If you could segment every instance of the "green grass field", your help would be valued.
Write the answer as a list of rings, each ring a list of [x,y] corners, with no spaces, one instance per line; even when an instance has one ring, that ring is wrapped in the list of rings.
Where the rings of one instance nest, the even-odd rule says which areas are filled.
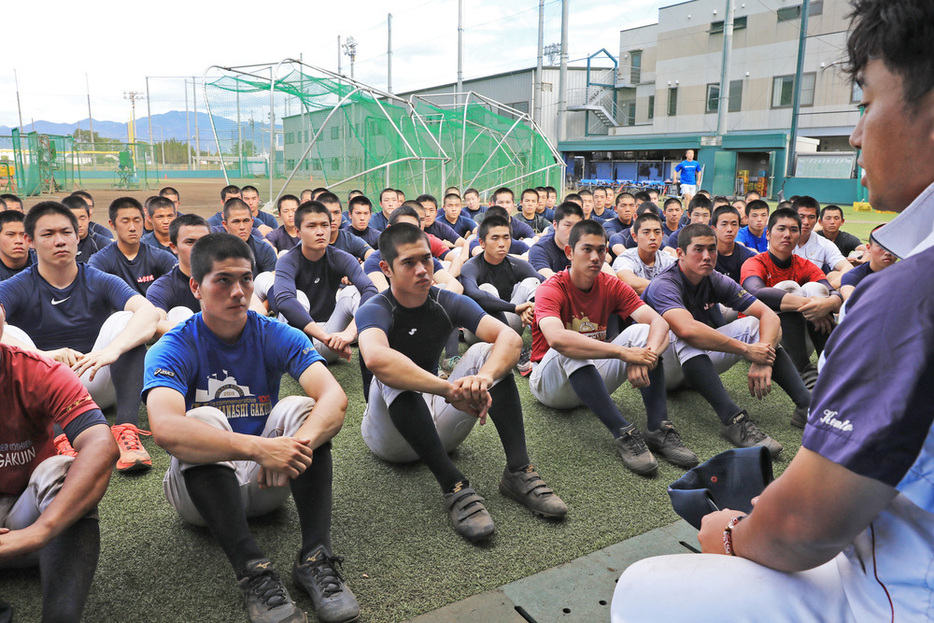
[[[500,494],[497,485],[505,460],[492,423],[477,428],[452,456],[486,501],[498,530],[486,545],[472,545],[455,535],[449,523],[436,482],[424,465],[389,465],[372,456],[358,433],[364,409],[356,349],[353,362],[331,366],[350,399],[345,426],[334,442],[334,492],[333,537],[335,553],[345,558],[344,573],[361,604],[363,622],[400,621],[538,572],[676,520],[665,489],[683,471],[662,461],[655,479],[638,477],[622,467],[609,432],[584,408],[562,413],[540,405],[530,396],[527,379],[516,377],[523,403],[530,454],[540,473],[571,508],[565,522],[542,520]],[[226,622],[247,620],[227,561],[206,530],[185,525],[165,501],[161,483],[169,457],[148,438],[143,440],[155,463],[151,472],[133,476],[115,475],[100,508],[102,539],[101,559],[85,615],[87,622],[137,621]],[[763,429],[785,445],[785,452],[775,466],[777,476],[800,446],[801,433],[788,424],[794,405],[778,387],[761,403],[750,397],[746,388],[746,364],[739,364],[722,377],[734,400],[746,408]],[[669,415],[687,443],[703,460],[731,447],[718,433],[718,419],[695,391],[674,391],[669,396]],[[286,577],[300,544],[296,510],[291,500],[279,511],[250,523],[260,545]],[[17,608],[17,621],[37,621],[40,617],[39,583],[37,570],[0,570],[0,597]],[[639,393],[626,384],[613,395],[623,414],[644,428],[645,418]],[[874,223],[890,219],[890,215],[848,212],[846,229],[865,239]],[[287,579],[286,583],[301,606],[311,612],[311,601]],[[300,392],[296,383],[286,376],[282,396]]]

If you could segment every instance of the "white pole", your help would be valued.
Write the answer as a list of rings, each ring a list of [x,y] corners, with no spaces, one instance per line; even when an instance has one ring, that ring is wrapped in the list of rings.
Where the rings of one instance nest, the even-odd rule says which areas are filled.
[[[387,89],[388,93],[392,94],[392,35],[391,31],[392,25],[392,14],[388,12],[387,17]]]
[[[722,63],[718,110],[717,135],[721,137],[727,132],[727,118],[729,99],[730,70],[732,47],[732,41],[734,25],[734,0],[726,0],[726,5],[724,21]]]
[[[539,0],[538,48],[537,53],[537,63],[533,97],[534,99],[534,114],[533,119],[536,123],[541,124],[542,104],[543,95],[542,91],[543,73],[543,56],[544,16],[544,0]]]
[[[567,134],[567,72],[568,50],[568,30],[569,0],[562,0],[561,43],[560,58],[559,81],[558,112],[558,135],[559,141],[566,140]]]
[[[464,10],[463,0],[458,0],[458,25],[457,30],[458,38],[457,83],[457,93],[460,94],[463,90],[463,54],[464,50],[463,43],[463,34],[464,30],[463,26]]]

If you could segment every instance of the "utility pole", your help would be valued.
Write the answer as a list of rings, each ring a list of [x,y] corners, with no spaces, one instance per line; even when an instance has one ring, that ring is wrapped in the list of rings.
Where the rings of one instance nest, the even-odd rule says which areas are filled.
[[[567,72],[568,50],[568,32],[569,0],[562,0],[561,42],[559,80],[558,117],[558,133],[559,141],[566,140],[567,134]]]
[[[349,36],[343,46],[345,54],[350,58],[350,76],[353,81],[354,78],[354,67],[357,50],[357,43],[353,36]]]
[[[337,37],[337,71],[338,75],[342,75],[342,68],[341,64],[342,58],[342,52],[341,37],[339,34]]]
[[[387,17],[387,90],[389,94],[393,93],[392,86],[392,36],[391,32],[392,26],[392,14],[388,12]]]
[[[559,57],[560,53],[560,44],[556,43],[552,43],[544,47],[544,55],[548,57],[548,61],[550,66],[554,66]]]
[[[793,176],[794,165],[796,153],[798,128],[798,119],[800,106],[801,86],[805,58],[809,11],[809,0],[803,0],[801,7],[801,19],[798,52],[797,64],[793,90],[793,103],[790,136],[790,143],[786,160],[786,178]]]
[[[463,26],[464,8],[463,0],[458,0],[458,17],[457,36],[458,46],[457,69],[457,86],[456,91],[459,95],[463,90],[463,34],[464,30]]]
[[[86,72],[86,87],[88,108],[89,120],[90,136],[91,150],[92,152],[96,151],[93,127],[93,119],[91,111],[91,107],[89,85],[88,76]],[[92,162],[96,164],[97,160],[95,153],[92,158]],[[17,99],[18,97],[18,91],[17,93]]]
[[[195,147],[197,156],[194,163],[196,171],[199,169],[200,153],[200,139],[197,98],[197,83],[195,77],[192,77],[193,95],[193,103],[195,127]]]
[[[722,138],[727,131],[727,117],[729,100],[730,71],[732,48],[732,41],[734,25],[734,0],[726,0],[726,6],[724,20],[723,43],[721,78],[719,90],[717,136]]]
[[[24,134],[24,126],[22,118],[22,114],[20,100],[20,94],[18,84],[18,78],[15,68],[14,70],[14,77],[16,89],[16,93],[18,113],[19,119],[20,132]]]
[[[137,91],[124,91],[124,99],[131,101],[131,117],[128,136],[131,147],[131,153],[133,160],[135,166],[136,164],[136,150],[135,145],[136,139],[135,116],[135,108],[136,100],[144,97],[144,93]]]
[[[187,79],[184,79],[185,106],[186,110],[186,143],[187,147],[186,151],[187,155],[188,170],[192,171],[191,135],[191,129],[188,102]]]
[[[533,98],[534,98],[533,119],[537,124],[541,124],[542,104],[543,94],[542,90],[543,76],[543,56],[544,52],[543,47],[544,25],[544,0],[539,0],[538,46],[536,74]]]
[[[151,148],[154,144],[153,137],[153,132],[151,114],[149,82],[149,78],[147,75],[146,80],[146,93],[145,97],[147,105],[148,126],[149,132],[149,141]]]

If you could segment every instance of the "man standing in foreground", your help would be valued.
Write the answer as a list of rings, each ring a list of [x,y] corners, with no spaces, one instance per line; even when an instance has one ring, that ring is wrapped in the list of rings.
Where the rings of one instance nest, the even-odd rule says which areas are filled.
[[[816,385],[802,447],[785,471],[757,499],[749,516],[727,509],[706,515],[698,538],[706,555],[669,556],[644,560],[630,567],[618,582],[612,606],[612,621],[694,620],[701,611],[708,620],[752,620],[780,612],[787,621],[918,621],[931,619],[930,561],[934,558],[934,401],[929,380],[934,372],[934,275],[929,268],[934,260],[934,71],[923,43],[934,39],[934,3],[905,0],[862,0],[856,4],[848,41],[849,70],[861,87],[863,113],[849,141],[860,154],[871,204],[877,209],[904,212],[873,236],[878,243],[906,259],[867,279],[848,300],[846,317],[827,343],[827,362]],[[913,301],[898,308],[895,321],[882,317],[894,301]],[[679,586],[679,599],[671,599],[671,586]]]
[[[283,505],[290,489],[298,511],[302,545],[293,565],[293,580],[311,595],[319,620],[331,623],[350,621],[360,615],[356,600],[335,568],[330,539],[332,465],[329,441],[340,431],[347,405],[346,396],[306,337],[298,330],[247,310],[253,289],[253,261],[249,247],[237,237],[215,232],[198,240],[191,252],[191,286],[203,310],[162,337],[147,354],[144,391],[155,441],[173,455],[163,486],[168,500],[186,522],[207,526],[232,564],[252,622],[305,622],[305,615],[291,600],[274,567],[251,536],[246,518],[268,513]],[[308,397],[292,396],[279,400],[280,379],[286,370],[302,387]]]

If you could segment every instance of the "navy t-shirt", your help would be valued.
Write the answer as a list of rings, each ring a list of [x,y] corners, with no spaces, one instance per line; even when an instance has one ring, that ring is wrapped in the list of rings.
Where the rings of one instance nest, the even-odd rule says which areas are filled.
[[[545,279],[526,261],[512,257],[505,257],[499,265],[490,264],[481,253],[465,262],[462,267],[459,279],[463,286],[466,295],[479,303],[484,310],[489,313],[494,313],[506,311],[515,312],[515,306],[509,302],[515,285],[527,278],[534,277],[540,282]],[[485,283],[491,284],[497,289],[498,297],[480,289],[478,286]]]
[[[465,237],[477,227],[477,222],[461,213],[456,222],[452,224],[447,220],[446,216],[439,216],[439,220],[445,225],[452,228],[458,236]]]
[[[471,210],[465,206],[462,209],[462,215],[466,215],[473,220],[478,222],[478,216],[480,216],[480,220],[482,220],[482,214],[486,212],[487,206],[480,205],[477,210]]]
[[[602,223],[604,228],[611,235],[631,228],[632,223],[626,224],[620,221],[618,217],[615,217],[608,220],[606,220]]]
[[[809,420],[803,436],[803,446],[857,474],[895,487],[923,508],[930,508],[931,481],[928,467],[918,461],[927,456],[921,452],[934,424],[934,402],[931,398],[931,381],[934,377],[934,273],[930,270],[934,257],[934,248],[929,248],[867,278],[848,300],[846,316],[831,334],[825,349],[826,361],[813,392]],[[880,311],[892,309],[893,301],[911,301],[898,307],[897,322],[880,317]]]
[[[740,283],[742,266],[745,261],[757,255],[754,251],[740,244],[734,244],[734,248],[733,252],[729,257],[718,252],[718,257],[715,269],[716,271],[726,275],[738,283]]]
[[[283,225],[266,234],[265,239],[273,245],[277,253],[290,250],[300,243],[300,236],[290,236]]]
[[[436,219],[432,224],[424,229],[425,232],[433,235],[440,239],[452,243],[456,243],[459,237],[460,237],[454,229],[440,220],[441,219]]]
[[[35,252],[32,248],[27,251],[26,262],[23,267],[16,269],[8,267],[0,260],[0,281],[6,280],[20,273],[30,266],[34,265],[36,261],[35,256]]]
[[[718,303],[742,313],[757,300],[728,277],[715,271],[701,280],[697,287],[690,283],[681,270],[679,263],[675,263],[652,280],[643,293],[642,298],[661,315],[672,309],[685,309],[691,313],[694,319],[716,329],[725,324]]]
[[[171,254],[175,257],[175,253],[171,249],[170,247],[161,243],[155,236],[154,232],[148,232],[141,237],[140,242],[151,246],[157,249],[167,252]]]
[[[130,261],[119,249],[116,242],[94,254],[88,262],[89,266],[119,277],[140,294],[145,295],[148,288],[156,279],[170,272],[176,263],[176,257],[170,253],[145,244],[140,244],[136,257]]]
[[[559,249],[555,242],[554,233],[540,237],[538,244],[534,244],[529,250],[528,260],[536,271],[547,269],[557,273],[570,266],[570,262],[565,253],[564,249]]]
[[[77,262],[87,263],[92,255],[113,243],[109,237],[102,236],[90,231],[89,230],[84,239],[79,240],[76,258]]]
[[[630,228],[626,228],[617,233],[612,234],[609,238],[608,245],[610,249],[619,244],[623,245],[625,249],[635,248],[638,246],[638,242],[632,235]]]
[[[164,275],[151,284],[146,293],[146,297],[154,306],[167,312],[178,306],[185,307],[197,313],[201,308],[199,300],[195,298],[190,287],[190,277],[184,274],[177,264],[168,274]]]
[[[292,326],[302,329],[312,321],[323,323],[331,316],[336,304],[335,298],[343,277],[347,277],[361,293],[361,304],[378,292],[372,282],[363,272],[358,261],[351,255],[333,247],[328,247],[321,259],[314,261],[308,260],[303,254],[299,245],[280,257],[276,266],[274,288],[267,294],[274,311],[281,312]],[[296,297],[297,290],[303,291],[308,297],[311,309],[306,312]]]
[[[841,278],[841,287],[847,285],[855,287],[857,285],[865,278],[874,273],[871,268],[870,262],[866,262],[857,266],[851,270],[843,274]]]
[[[242,434],[261,435],[268,416],[279,399],[281,376],[287,371],[296,381],[313,364],[323,360],[305,334],[287,325],[258,315],[249,310],[243,333],[235,343],[229,344],[219,339],[204,323],[200,312],[174,328],[157,341],[146,355],[142,398],[155,387],[166,387],[176,390],[185,397],[186,410],[201,406],[214,406],[224,413],[234,431]]]
[[[70,285],[62,289],[54,288],[40,276],[36,264],[10,279],[0,282],[0,302],[5,308],[8,323],[25,331],[40,351],[68,347],[85,354],[91,351],[103,324],[113,312],[124,310],[127,302],[138,293],[121,279],[79,262],[76,278]]]
[[[373,248],[361,238],[350,233],[346,230],[339,230],[336,240],[330,246],[350,254],[361,261],[365,260],[366,253]]]
[[[386,215],[381,211],[379,212],[374,212],[371,217],[369,224],[369,227],[378,231],[381,232],[388,227],[388,219]]]
[[[100,224],[93,221],[90,221],[88,225],[88,231],[96,234],[104,238],[110,242],[114,241],[115,237],[112,231],[105,226]]]
[[[535,233],[531,227],[526,223],[521,221],[518,221],[514,218],[510,218],[510,232],[512,238],[516,239],[535,238]]]
[[[276,252],[273,247],[262,240],[251,235],[247,242],[254,254],[256,261],[257,269],[257,274],[275,270],[277,259]]]
[[[265,225],[274,229],[279,225],[276,217],[261,210],[259,210],[253,218],[253,230],[257,229],[261,225]],[[207,219],[209,226],[214,227],[223,226],[223,212],[219,211],[214,215]]]
[[[426,302],[415,308],[405,308],[395,300],[389,288],[359,307],[355,317],[358,332],[362,333],[369,328],[378,328],[386,334],[390,347],[406,356],[421,368],[433,374],[437,374],[439,358],[447,340],[455,328],[464,328],[475,333],[478,325],[485,314],[476,302],[465,296],[431,287]]]
[[[365,229],[361,231],[356,229],[351,225],[346,228],[347,232],[362,239],[365,242],[373,249],[377,249],[380,232],[369,226]]]

